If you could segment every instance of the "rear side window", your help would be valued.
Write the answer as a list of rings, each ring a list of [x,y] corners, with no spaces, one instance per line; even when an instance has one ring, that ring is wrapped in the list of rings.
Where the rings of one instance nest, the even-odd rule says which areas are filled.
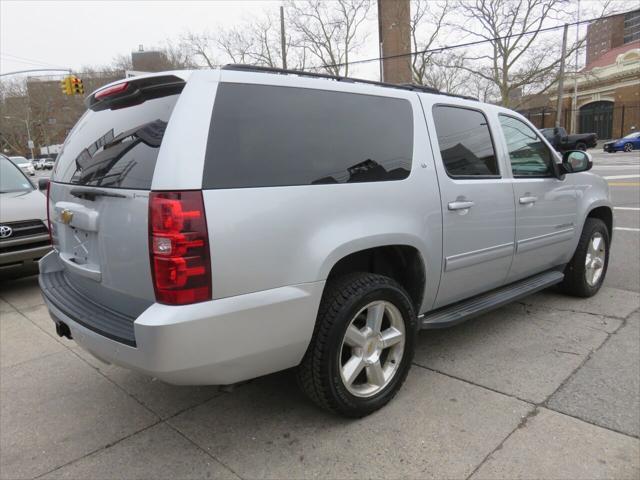
[[[479,111],[465,108],[446,106],[434,106],[433,115],[442,160],[449,177],[495,177],[499,175],[496,157],[486,117]]]
[[[218,88],[209,135],[202,187],[206,189],[370,182],[398,180],[406,178],[410,174],[413,146],[413,121],[411,105],[407,100],[366,95],[298,88],[245,84],[221,83]]]
[[[57,182],[79,185],[134,189],[150,189],[160,145],[168,122],[179,95],[174,94],[152,99],[130,106],[114,109],[88,110],[73,129],[65,144],[56,164],[52,179]]]

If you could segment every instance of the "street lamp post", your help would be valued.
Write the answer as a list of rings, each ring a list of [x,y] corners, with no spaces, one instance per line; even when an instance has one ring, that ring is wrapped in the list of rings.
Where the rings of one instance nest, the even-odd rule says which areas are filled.
[[[12,119],[10,118],[21,120],[25,123],[27,132],[28,140],[28,146],[30,150],[31,154],[31,160],[34,160],[35,158],[34,154],[33,143],[31,138],[29,125],[28,120],[12,116],[4,116],[4,118],[8,119]]]

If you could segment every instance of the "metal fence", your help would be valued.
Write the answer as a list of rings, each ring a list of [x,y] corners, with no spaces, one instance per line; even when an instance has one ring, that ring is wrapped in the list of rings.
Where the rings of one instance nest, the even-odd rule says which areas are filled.
[[[602,101],[589,103],[577,110],[566,109],[562,111],[560,125],[571,133],[596,133],[599,139],[609,139],[621,137],[631,132],[640,130],[640,105],[622,105],[616,106],[611,102]],[[556,109],[549,107],[539,107],[527,109],[520,109],[519,112],[526,117],[538,128],[547,128],[555,126],[556,118]],[[575,126],[575,131],[571,131],[571,117],[576,113]]]

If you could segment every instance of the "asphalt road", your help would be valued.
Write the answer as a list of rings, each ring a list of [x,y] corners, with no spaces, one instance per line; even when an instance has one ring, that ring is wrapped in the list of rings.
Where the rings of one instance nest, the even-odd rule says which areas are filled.
[[[613,287],[640,292],[640,152],[607,154],[601,151],[591,150],[594,161],[593,171],[608,180],[612,201],[614,205],[614,235],[609,268],[607,274],[606,285]]]

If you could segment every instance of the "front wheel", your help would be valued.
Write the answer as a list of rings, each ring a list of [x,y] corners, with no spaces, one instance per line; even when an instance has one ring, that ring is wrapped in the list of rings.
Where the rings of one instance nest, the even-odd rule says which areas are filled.
[[[633,150],[633,144],[629,142],[624,144],[623,149],[626,152],[632,152]]]
[[[417,326],[417,318],[409,296],[397,282],[385,276],[367,273],[355,273],[329,282],[323,295],[312,340],[297,372],[299,384],[308,397],[322,408],[349,417],[363,417],[381,408],[393,398],[405,380],[412,363]]]
[[[596,294],[601,287],[606,275],[609,259],[610,236],[607,226],[602,220],[595,218],[587,218],[576,250],[572,259],[565,269],[565,277],[560,287],[565,293],[579,297],[590,297]]]

